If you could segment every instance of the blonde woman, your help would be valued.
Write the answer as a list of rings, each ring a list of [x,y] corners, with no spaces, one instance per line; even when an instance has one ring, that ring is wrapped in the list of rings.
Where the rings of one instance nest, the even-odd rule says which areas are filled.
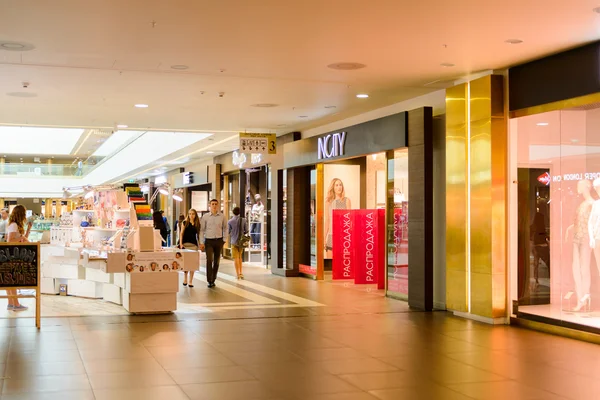
[[[179,241],[179,248],[198,251],[198,237],[200,230],[200,221],[196,209],[190,209],[187,218],[183,221]],[[183,286],[188,286],[193,289],[193,279],[195,271],[189,271],[189,281],[188,278],[188,272],[184,270],[184,279]]]
[[[325,258],[329,259],[332,258],[332,245],[333,241],[332,232],[332,224],[333,210],[338,209],[351,209],[351,200],[345,196],[345,191],[343,182],[337,178],[333,178],[328,189],[325,200],[325,230],[326,234],[325,239]]]
[[[25,207],[22,205],[16,205],[14,208],[8,219],[8,224],[6,230],[6,241],[9,243],[18,243],[29,242],[28,238],[32,224],[30,221],[27,225],[27,229],[25,232],[25,226],[27,222],[26,211]],[[23,311],[29,308],[20,304],[18,298],[14,297],[8,299],[8,303],[7,310],[14,311]],[[8,295],[17,295],[17,289],[7,289],[6,291]]]

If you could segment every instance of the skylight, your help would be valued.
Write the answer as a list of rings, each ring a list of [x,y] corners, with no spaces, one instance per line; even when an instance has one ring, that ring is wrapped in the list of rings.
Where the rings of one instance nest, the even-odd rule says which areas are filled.
[[[87,183],[94,185],[101,184],[154,162],[168,155],[191,145],[213,134],[203,133],[171,132],[147,131],[135,139],[127,146],[112,156],[105,160],[87,176]]]
[[[93,156],[105,157],[112,154],[126,144],[144,132],[138,131],[134,131],[120,130],[115,132],[94,152]]]
[[[5,154],[32,155],[70,155],[76,144],[84,131],[83,129],[56,128],[26,127],[0,126],[0,153]]]

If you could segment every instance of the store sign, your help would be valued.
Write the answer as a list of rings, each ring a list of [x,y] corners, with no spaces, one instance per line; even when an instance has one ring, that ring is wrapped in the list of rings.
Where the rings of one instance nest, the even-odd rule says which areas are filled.
[[[539,176],[538,175],[537,181],[547,186],[550,184],[551,180],[550,174],[547,172],[545,172],[545,173]]]
[[[237,167],[241,169],[247,161],[247,155],[244,153],[240,153],[237,151],[232,152],[232,164]],[[263,163],[263,155],[254,153],[250,155],[250,161],[251,165],[257,165]]]
[[[0,287],[33,287],[38,286],[39,272],[39,244],[6,244],[0,244]]]
[[[239,152],[244,153],[250,154],[255,153],[261,153],[276,154],[276,134],[260,133],[240,133],[239,136],[240,143],[239,146]]]
[[[183,184],[185,185],[189,185],[194,183],[194,176],[193,172],[187,172],[183,173]]]
[[[327,159],[335,157],[343,156],[345,154],[345,150],[346,132],[337,133],[329,134],[323,137],[318,138],[318,159]]]

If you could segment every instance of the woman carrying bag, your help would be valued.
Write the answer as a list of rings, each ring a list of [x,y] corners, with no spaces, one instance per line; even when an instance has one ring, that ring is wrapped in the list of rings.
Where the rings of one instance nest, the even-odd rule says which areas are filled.
[[[200,220],[195,209],[190,209],[187,218],[183,221],[181,231],[180,233],[179,248],[198,251],[198,238],[200,230]],[[189,271],[189,281],[188,278],[188,271],[184,271],[184,279],[183,286],[188,286],[193,289],[193,280],[195,271]]]
[[[242,271],[244,249],[248,246],[250,239],[248,232],[248,228],[246,219],[240,216],[240,207],[235,207],[232,211],[234,215],[228,222],[228,233],[232,250],[232,256],[233,256],[237,279],[244,279]]]

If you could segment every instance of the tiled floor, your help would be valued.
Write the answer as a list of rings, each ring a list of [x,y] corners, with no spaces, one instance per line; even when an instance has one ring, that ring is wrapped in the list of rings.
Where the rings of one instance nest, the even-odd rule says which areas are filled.
[[[105,316],[44,319],[39,333],[28,318],[0,319],[1,399],[117,400],[122,399],[212,399],[365,400],[369,399],[514,400],[600,399],[600,346],[506,326],[494,327],[453,317],[443,312],[426,313],[410,311],[405,303],[384,298],[380,292],[357,286],[295,278],[284,279],[249,269],[246,282],[238,283],[223,276],[213,294],[200,281],[189,295],[191,303],[206,304],[207,313],[186,312],[159,316]],[[251,294],[276,302],[266,302]]]

